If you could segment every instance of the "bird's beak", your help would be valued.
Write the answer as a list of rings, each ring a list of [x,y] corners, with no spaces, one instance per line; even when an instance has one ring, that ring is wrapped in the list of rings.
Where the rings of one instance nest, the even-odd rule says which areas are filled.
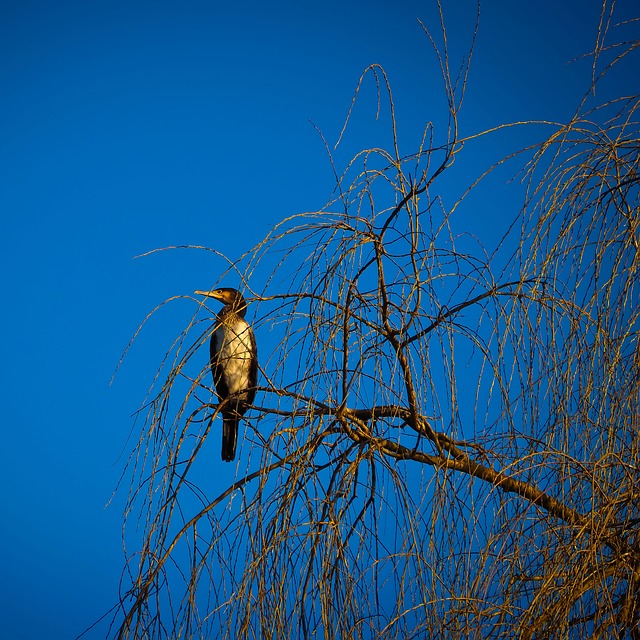
[[[211,291],[207,291],[197,290],[193,293],[196,295],[200,295],[217,299],[221,299],[220,294],[215,290]]]

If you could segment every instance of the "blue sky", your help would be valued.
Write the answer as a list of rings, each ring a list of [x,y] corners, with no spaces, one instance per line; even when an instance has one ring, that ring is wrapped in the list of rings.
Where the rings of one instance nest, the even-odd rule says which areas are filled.
[[[161,357],[194,309],[181,301],[151,321],[111,386],[110,379],[127,342],[146,314],[165,298],[210,287],[224,265],[205,251],[170,251],[135,260],[135,256],[159,247],[190,244],[211,246],[235,258],[255,244],[284,216],[321,208],[332,192],[332,172],[312,120],[331,144],[337,139],[361,71],[371,63],[383,64],[392,83],[404,152],[413,151],[426,121],[443,122],[444,112],[437,64],[416,18],[438,32],[434,2],[194,2],[40,2],[5,0],[0,7],[0,196],[4,355],[0,384],[4,449],[0,574],[0,614],[6,639],[73,638],[115,603],[123,561],[121,546],[121,498],[105,509],[131,446],[132,414],[140,405]],[[506,122],[529,119],[568,120],[588,87],[590,68],[588,61],[567,62],[592,48],[599,14],[598,2],[581,0],[525,2],[495,0],[484,5],[461,126],[464,135]],[[471,148],[460,161],[451,199],[495,160],[543,134],[512,130]],[[376,122],[372,86],[369,82],[337,159],[343,162],[361,148],[384,141],[383,122]],[[516,213],[518,193],[505,188],[505,196],[488,193],[477,202],[485,209],[467,211],[469,229],[495,232]],[[454,66],[467,50],[475,16],[474,1],[444,1]],[[637,75],[614,77],[613,91],[637,90]],[[619,3],[621,17],[630,16],[633,1]],[[223,234],[239,228],[242,232],[223,242]]]

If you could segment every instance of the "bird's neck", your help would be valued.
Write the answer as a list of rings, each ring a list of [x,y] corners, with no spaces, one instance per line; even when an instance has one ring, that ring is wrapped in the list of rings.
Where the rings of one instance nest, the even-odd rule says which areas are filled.
[[[220,318],[225,317],[230,315],[234,315],[238,317],[243,319],[245,315],[246,311],[246,305],[237,306],[229,304],[222,308],[218,315]]]

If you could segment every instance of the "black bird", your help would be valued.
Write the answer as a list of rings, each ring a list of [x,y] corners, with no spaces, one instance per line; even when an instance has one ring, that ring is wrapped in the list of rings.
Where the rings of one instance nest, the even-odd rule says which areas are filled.
[[[224,303],[224,307],[218,314],[210,342],[210,363],[216,392],[221,403],[227,400],[222,409],[223,424],[222,461],[233,461],[235,457],[239,421],[255,398],[258,368],[256,341],[252,328],[244,318],[246,312],[247,304],[242,294],[233,288],[220,288],[209,291],[195,291],[196,294],[214,298]]]

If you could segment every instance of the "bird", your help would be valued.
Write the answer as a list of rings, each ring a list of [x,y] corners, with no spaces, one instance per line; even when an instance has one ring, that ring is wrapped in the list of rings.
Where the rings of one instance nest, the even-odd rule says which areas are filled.
[[[217,315],[210,341],[210,364],[216,393],[222,406],[223,427],[221,456],[223,461],[230,462],[235,459],[239,421],[255,398],[258,370],[257,347],[254,333],[250,325],[245,319],[247,304],[242,294],[236,288],[220,288],[209,291],[196,291],[195,295],[201,295],[219,300],[224,305]]]

